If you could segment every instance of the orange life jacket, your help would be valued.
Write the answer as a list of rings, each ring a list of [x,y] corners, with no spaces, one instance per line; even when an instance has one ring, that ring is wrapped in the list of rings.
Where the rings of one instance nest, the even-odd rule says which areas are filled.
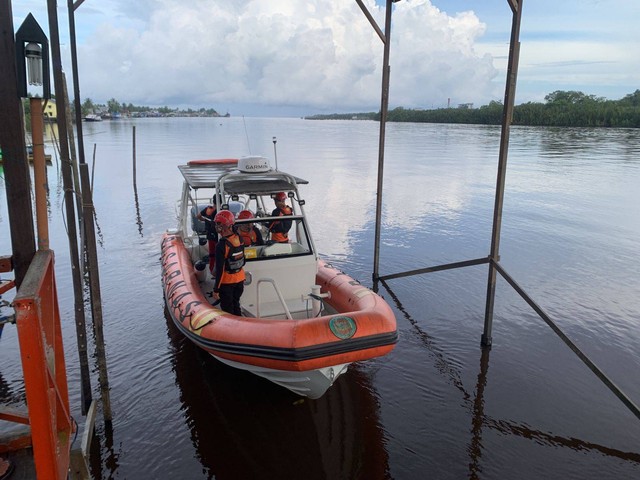
[[[280,223],[279,221],[273,221],[269,227],[269,230],[271,230],[271,240],[280,243],[288,243],[288,232],[283,232],[273,231],[274,226]],[[285,206],[284,209],[279,209],[278,216],[292,215],[292,210],[289,206]]]
[[[238,229],[238,233],[245,246],[250,246],[256,243],[257,241],[257,236],[254,229],[252,228],[248,232],[244,232]]]
[[[245,273],[243,267],[245,262],[244,253],[244,245],[237,234],[233,234],[222,239],[225,243],[225,262],[222,274],[220,280],[220,285],[225,284],[233,284],[245,281]]]

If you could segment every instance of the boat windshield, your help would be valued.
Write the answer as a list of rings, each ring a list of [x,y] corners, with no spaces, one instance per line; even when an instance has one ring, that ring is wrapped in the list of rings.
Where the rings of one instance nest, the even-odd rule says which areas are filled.
[[[189,238],[193,245],[206,245],[207,231],[206,218],[198,218],[200,213],[213,201],[218,201],[222,208],[231,211],[236,218],[235,229],[239,234],[244,225],[250,225],[259,233],[246,236],[245,258],[250,262],[273,258],[291,257],[314,254],[314,248],[302,209],[303,202],[298,199],[297,191],[289,191],[288,203],[292,208],[292,215],[276,217],[270,216],[273,208],[273,192],[265,194],[231,194],[218,196],[213,189],[192,189],[185,183],[182,199],[178,208],[181,212],[179,216],[182,231],[185,232],[185,238]],[[241,210],[248,210],[256,217],[251,219],[238,219]],[[253,239],[253,244],[249,244],[248,238]]]
[[[245,240],[245,257],[248,262],[269,259],[275,257],[287,257],[313,254],[306,225],[302,216],[293,216],[291,217],[270,217],[254,219],[250,222],[238,221],[235,228],[238,233],[242,235]],[[290,227],[283,239],[282,234],[276,235],[273,230],[281,230],[275,227],[276,222],[290,222]],[[250,234],[252,227],[256,229]],[[249,241],[253,244],[248,245]],[[281,240],[277,241],[273,238]]]

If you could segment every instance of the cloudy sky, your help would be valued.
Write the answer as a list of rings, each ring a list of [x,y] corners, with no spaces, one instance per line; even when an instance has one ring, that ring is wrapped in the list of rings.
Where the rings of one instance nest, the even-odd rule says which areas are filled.
[[[81,96],[102,104],[111,98],[138,105],[211,108],[234,115],[304,115],[318,113],[369,111],[379,110],[383,45],[354,0],[85,0],[75,13],[79,62]],[[506,0],[402,0],[394,5],[391,39],[391,74],[390,107],[435,108],[472,102],[476,107],[503,98],[512,14]],[[636,24],[640,14],[640,0],[524,0],[521,30],[521,52],[516,102],[543,101],[545,95],[556,90],[575,90],[616,100],[640,88],[640,30]],[[15,30],[30,11],[48,34],[47,0],[12,0]],[[71,82],[67,1],[57,0],[63,65]],[[384,25],[384,0],[362,0],[382,29]]]

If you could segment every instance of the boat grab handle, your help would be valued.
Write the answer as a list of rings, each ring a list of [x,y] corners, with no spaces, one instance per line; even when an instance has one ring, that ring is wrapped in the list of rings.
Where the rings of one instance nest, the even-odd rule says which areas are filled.
[[[260,286],[263,282],[272,284],[277,295],[284,309],[287,318],[291,320],[293,319],[284,299],[276,283],[273,279],[267,278],[263,278],[258,281],[256,286],[257,290],[256,301],[257,305],[256,316],[260,319]]]

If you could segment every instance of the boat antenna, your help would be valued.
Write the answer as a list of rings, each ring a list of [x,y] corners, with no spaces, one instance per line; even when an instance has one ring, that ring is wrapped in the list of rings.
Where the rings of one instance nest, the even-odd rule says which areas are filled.
[[[249,155],[251,155],[251,149],[249,140],[248,133],[247,129],[244,115],[242,116],[245,133],[246,138],[248,147]]]
[[[277,155],[276,147],[277,139],[275,136],[271,138],[272,139],[274,147],[274,156],[276,168],[276,172],[278,170]]]

